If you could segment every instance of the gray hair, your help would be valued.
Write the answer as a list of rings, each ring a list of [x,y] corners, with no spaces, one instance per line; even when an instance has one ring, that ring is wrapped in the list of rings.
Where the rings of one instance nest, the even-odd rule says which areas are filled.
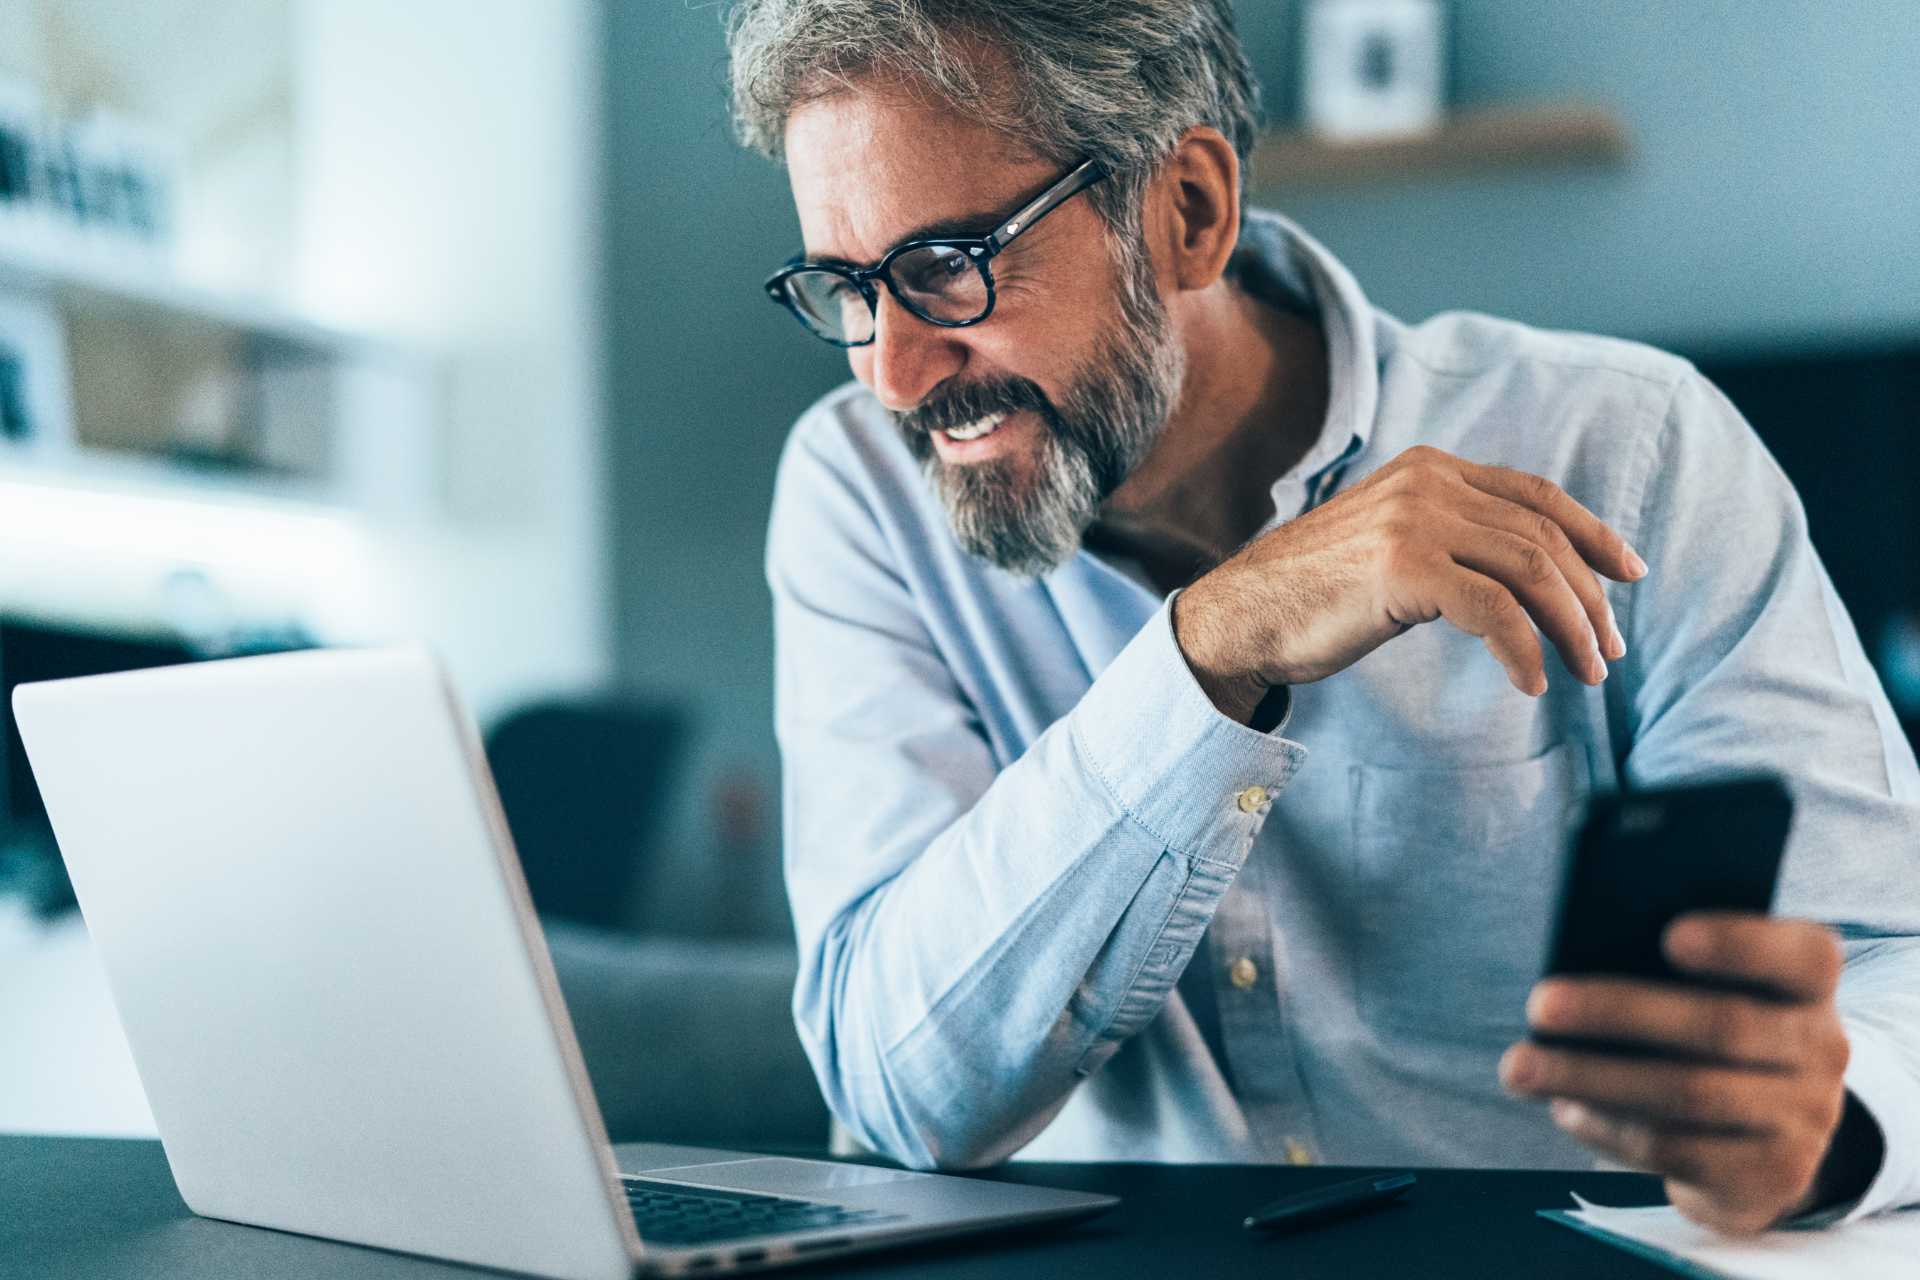
[[[738,0],[728,17],[733,113],[742,143],[780,161],[787,117],[801,105],[863,82],[928,91],[963,115],[1065,166],[1092,157],[1113,176],[1087,194],[1124,253],[1137,244],[1141,203],[1147,183],[1188,128],[1214,126],[1231,142],[1240,157],[1243,179],[1258,127],[1259,93],[1235,31],[1230,0]]]

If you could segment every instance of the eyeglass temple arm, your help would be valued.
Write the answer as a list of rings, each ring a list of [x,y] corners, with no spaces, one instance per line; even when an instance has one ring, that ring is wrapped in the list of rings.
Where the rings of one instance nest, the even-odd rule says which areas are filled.
[[[1089,159],[1075,168],[985,238],[996,255],[1016,236],[1069,198],[1107,176],[1106,170],[1097,160]]]

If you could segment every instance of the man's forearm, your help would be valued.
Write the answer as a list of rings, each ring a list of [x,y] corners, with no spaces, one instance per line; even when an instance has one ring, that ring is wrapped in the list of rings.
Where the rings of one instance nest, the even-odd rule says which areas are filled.
[[[1110,665],[1074,710],[996,777],[972,805],[914,847],[880,851],[899,869],[879,883],[840,885],[821,914],[822,882],[871,853],[847,854],[847,841],[869,838],[801,802],[790,870],[801,928],[802,970],[794,1004],[802,1036],[834,1112],[872,1146],[913,1164],[975,1165],[1004,1157],[1033,1135],[1081,1079],[1155,1016],[1184,969],[1302,749],[1221,719],[1188,680],[1163,613]]]
[[[807,1045],[836,1114],[874,1148],[919,1167],[972,1167],[1003,1159],[1035,1134],[1082,1077],[1105,1059],[1101,1049],[1139,1028],[1121,1024],[1122,1009],[1137,1003],[1158,1008],[1197,946],[1212,906],[1231,882],[1231,868],[1193,864],[1118,820],[1103,838],[1072,854],[1059,879],[1001,931],[991,916],[975,916],[965,885],[986,861],[1049,854],[1041,830],[988,854],[984,845],[1008,834],[1006,816],[981,812],[943,836],[894,882],[862,903],[805,958],[795,1002]],[[969,965],[947,969],[956,941],[980,953]],[[1020,804],[1011,795],[982,800],[988,810]],[[904,1005],[924,1010],[903,1028],[897,1012]]]

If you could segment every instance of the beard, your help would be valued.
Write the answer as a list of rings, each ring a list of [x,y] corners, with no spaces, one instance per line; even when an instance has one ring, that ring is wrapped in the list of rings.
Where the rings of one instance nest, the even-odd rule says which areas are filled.
[[[963,550],[1020,577],[1038,578],[1071,558],[1104,502],[1151,453],[1177,404],[1185,378],[1185,354],[1173,336],[1144,251],[1131,254],[1119,273],[1120,323],[1100,336],[1093,355],[1073,371],[1057,403],[1030,380],[1011,376],[949,390],[894,419],[947,512],[954,533]],[[950,464],[936,454],[932,432],[1023,409],[1036,412],[1046,429],[1035,458],[998,458],[978,463]]]

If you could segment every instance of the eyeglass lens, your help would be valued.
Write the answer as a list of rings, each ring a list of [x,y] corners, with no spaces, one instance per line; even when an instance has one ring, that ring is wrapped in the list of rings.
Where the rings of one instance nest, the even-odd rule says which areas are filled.
[[[985,275],[964,249],[938,244],[916,246],[896,256],[887,267],[897,299],[921,318],[948,324],[961,324],[978,319],[987,312],[989,297]],[[830,271],[803,270],[786,277],[785,286],[802,318],[820,335],[838,342],[863,343],[874,335],[874,315],[860,289],[846,277]]]

